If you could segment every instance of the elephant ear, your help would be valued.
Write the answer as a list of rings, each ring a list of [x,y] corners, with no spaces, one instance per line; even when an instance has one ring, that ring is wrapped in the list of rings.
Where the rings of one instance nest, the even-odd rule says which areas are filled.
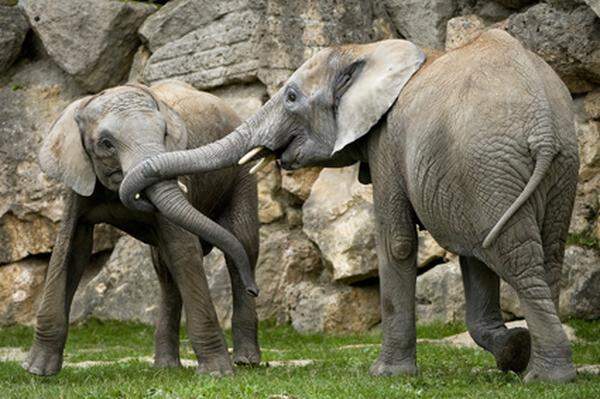
[[[371,44],[356,46],[350,53],[355,59],[348,67],[339,72],[335,80],[334,96],[336,101],[337,123],[338,129],[333,154],[363,136],[376,124],[392,105],[407,82],[423,63],[426,57],[422,50],[410,42],[403,40],[387,40]]]
[[[167,127],[167,135],[165,141],[165,146],[168,151],[182,150],[186,149],[188,137],[187,128],[185,123],[179,114],[171,107],[165,103],[157,99],[158,107],[165,119]]]
[[[39,160],[42,170],[51,177],[60,181],[80,195],[89,197],[93,193],[96,182],[96,177],[92,163],[84,148],[80,131],[75,117],[84,102],[88,101],[90,97],[85,97],[70,104],[54,122],[44,140],[39,155]]]

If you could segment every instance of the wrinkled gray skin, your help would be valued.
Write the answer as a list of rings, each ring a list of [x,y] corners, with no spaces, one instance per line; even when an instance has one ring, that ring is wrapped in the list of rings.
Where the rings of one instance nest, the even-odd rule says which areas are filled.
[[[147,192],[148,196],[161,212],[153,213],[131,211],[122,205],[116,192],[127,168],[149,155],[175,149],[195,148],[221,138],[238,126],[240,121],[233,111],[217,98],[177,82],[165,82],[149,88],[143,87],[121,86],[79,101],[61,115],[51,130],[40,154],[40,160],[44,169],[72,188],[67,195],[64,217],[50,263],[41,306],[38,313],[34,343],[23,366],[32,374],[51,375],[60,371],[64,346],[67,336],[69,311],[72,299],[91,254],[94,224],[108,223],[152,246],[152,260],[159,279],[161,290],[159,317],[155,334],[155,365],[161,367],[179,367],[179,330],[183,303],[185,307],[188,337],[199,361],[198,372],[219,375],[231,374],[233,370],[222,331],[219,326],[203,267],[203,256],[213,248],[210,242],[187,231],[178,225],[182,219],[195,220],[190,227],[195,232],[193,223],[206,215],[217,222],[206,221],[205,232],[219,245],[219,233],[229,234],[247,256],[253,274],[258,252],[258,226],[256,180],[245,167],[236,167],[180,178],[189,191],[188,196],[192,209],[175,181],[161,183]],[[233,257],[230,253],[225,259],[232,282],[234,305],[232,323],[234,348],[233,361],[239,364],[259,364],[260,356],[257,335],[257,318],[254,298],[246,293]],[[93,191],[88,194],[85,178],[92,175],[91,187]],[[68,168],[76,168],[77,174],[69,175]]]
[[[494,355],[500,368],[524,372],[524,380],[569,381],[575,377],[570,346],[557,314],[559,284],[566,236],[576,187],[578,159],[569,92],[549,66],[502,30],[490,30],[468,45],[424,64],[424,53],[404,40],[325,49],[306,62],[261,110],[220,142],[194,150],[157,156],[133,168],[121,185],[121,198],[128,206],[137,207],[133,194],[162,179],[195,171],[206,171],[232,165],[255,146],[265,146],[252,159],[274,152],[285,169],[310,165],[343,166],[361,162],[359,180],[373,184],[377,232],[383,330],[382,352],[370,371],[375,375],[416,374],[415,292],[417,244],[416,225],[424,226],[445,249],[459,254],[465,288],[468,330],[476,342]],[[507,329],[502,321],[499,303],[499,276],[516,289],[532,336],[526,329]]]

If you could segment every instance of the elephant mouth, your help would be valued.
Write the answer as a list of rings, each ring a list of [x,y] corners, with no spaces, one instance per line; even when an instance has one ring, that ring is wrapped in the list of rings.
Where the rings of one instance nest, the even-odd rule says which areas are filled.
[[[123,173],[121,169],[116,170],[105,173],[106,178],[115,184],[120,184],[122,181],[124,177]]]
[[[255,161],[259,160],[249,171],[250,174],[254,174],[266,167],[268,163],[274,160],[280,160],[283,154],[294,139],[293,135],[288,141],[278,148],[274,150],[264,146],[259,146],[255,147],[242,156],[238,162],[239,165],[243,165]]]

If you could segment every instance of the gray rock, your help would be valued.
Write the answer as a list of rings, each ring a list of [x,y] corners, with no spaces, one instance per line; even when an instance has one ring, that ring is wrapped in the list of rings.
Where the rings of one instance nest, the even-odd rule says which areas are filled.
[[[576,198],[570,226],[570,233],[577,236],[600,239],[600,190],[597,189],[600,185],[600,122],[591,120],[584,109],[585,101],[577,98],[574,102],[576,113],[575,124],[579,147],[580,166]]]
[[[376,286],[356,287],[350,287],[338,284],[320,284],[309,281],[302,281],[297,284],[288,286],[286,298],[287,306],[291,323],[294,329],[302,333],[323,332],[362,332],[371,329],[380,322],[379,301],[379,291]]]
[[[76,294],[71,311],[71,322],[77,322],[91,317],[106,320],[135,321],[153,325],[157,317],[160,294],[159,284],[150,257],[150,247],[128,236],[123,236],[117,243],[107,263],[85,286],[81,286]]]
[[[322,264],[317,249],[300,231],[294,230],[288,232],[282,225],[263,225],[260,232],[261,242],[261,250],[256,269],[256,281],[261,291],[256,300],[258,316],[260,320],[274,320],[281,323],[289,319],[286,307],[286,292],[290,287],[307,278],[317,276],[322,269]],[[221,324],[224,328],[230,328],[232,311],[231,287],[229,277],[222,254],[217,250],[213,250],[209,256],[205,258],[205,266],[212,298]]]
[[[465,315],[465,301],[460,266],[455,261],[438,266],[417,278],[416,293],[416,315],[418,323],[445,322],[443,323],[458,322],[463,322]]]
[[[310,196],[303,205],[303,229],[307,236],[317,244],[322,253],[324,258],[333,267],[333,280],[348,283],[353,283],[376,276],[378,271],[375,243],[375,235],[374,216],[371,187],[360,184],[357,179],[357,166],[337,169],[324,169],[313,185]]]
[[[447,21],[454,15],[457,5],[456,0],[385,0],[386,8],[396,28],[406,39],[411,41],[420,46],[431,48],[443,49],[446,32],[446,27]]]
[[[44,282],[47,264],[47,259],[39,258],[31,258],[11,264],[0,266],[0,325],[24,324],[31,325],[34,323],[35,317],[41,298]]]
[[[52,249],[63,210],[62,185],[47,178],[38,165],[37,156],[43,138],[52,122],[69,103],[81,95],[82,89],[48,58],[37,55],[35,60],[24,59],[16,63],[0,80],[0,153],[2,157],[0,164],[0,264],[15,262],[30,255],[49,253]],[[105,235],[114,233],[104,229],[104,234],[98,234],[96,251],[112,247],[111,239]]]
[[[528,48],[536,53],[552,66],[565,82],[571,91],[575,93],[585,92],[591,90],[594,83],[600,83],[600,40],[598,40],[598,28],[600,21],[597,15],[588,7],[583,5],[573,9],[559,9],[543,3],[533,6],[523,13],[511,15],[508,22],[508,31],[522,42]]]
[[[485,28],[484,22],[476,15],[467,15],[453,18],[448,21],[447,27],[445,47],[446,51],[461,47],[467,44],[479,36]]]
[[[535,0],[495,0],[495,1],[508,8],[517,9],[519,9],[534,3],[537,1]]]
[[[571,317],[588,319],[592,320],[600,318],[600,254],[597,250],[591,249],[587,249],[575,246],[569,246],[565,253],[565,259],[561,282],[561,293],[559,306],[561,317]]]
[[[0,72],[5,71],[16,59],[21,49],[21,46],[29,29],[27,21],[21,10],[17,7],[6,6],[0,4]]]
[[[600,17],[600,1],[598,0],[584,0],[587,5],[596,13],[596,15]]]
[[[147,62],[151,55],[150,51],[143,45],[139,46],[134,55],[128,77],[128,82],[133,83],[145,83],[143,76],[143,71]]]
[[[63,70],[77,79],[86,90],[94,92],[121,82],[127,75],[135,50],[140,46],[136,31],[148,15],[155,11],[155,6],[138,2],[82,0],[74,0],[67,2],[48,0],[20,0],[19,5],[25,12],[30,24],[42,43],[45,50]]]
[[[250,82],[256,79],[256,74],[259,64],[259,54],[254,50],[255,44],[259,38],[258,29],[261,17],[261,11],[253,8],[251,3],[226,14],[214,21],[209,21],[177,40],[168,43],[157,49],[150,58],[144,72],[145,81],[149,83],[168,78],[176,78],[187,82],[199,89],[208,89],[223,85],[244,82]]]
[[[175,0],[167,3],[145,21],[139,29],[139,34],[152,53],[159,48],[182,37],[188,33],[198,28],[205,26],[213,21],[221,18],[226,14],[243,9],[247,5],[247,0],[221,1],[193,0]]]

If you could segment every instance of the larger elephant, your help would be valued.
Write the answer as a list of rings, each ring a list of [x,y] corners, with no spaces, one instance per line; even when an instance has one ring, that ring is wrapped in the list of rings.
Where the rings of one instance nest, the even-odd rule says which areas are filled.
[[[234,309],[232,323],[235,362],[257,364],[261,358],[257,337],[258,324],[254,300],[244,289],[257,293],[253,280],[253,270],[258,254],[258,220],[256,182],[247,167],[235,167],[220,171],[186,176],[180,179],[188,191],[187,198],[175,180],[164,182],[145,192],[159,212],[151,213],[130,211],[121,204],[117,192],[124,173],[141,159],[152,154],[200,146],[223,137],[241,123],[239,118],[223,101],[209,94],[200,92],[181,82],[168,81],[149,87],[138,85],[119,86],[73,102],[56,120],[45,139],[40,154],[41,167],[49,174],[63,182],[68,189],[64,216],[49,266],[41,305],[38,312],[35,339],[24,366],[31,374],[53,375],[60,370],[67,333],[71,302],[91,253],[94,226],[99,223],[108,223],[151,245],[153,263],[158,275],[161,289],[155,344],[157,366],[179,366],[179,329],[183,304],[185,309],[188,337],[199,362],[198,372],[222,375],[233,371],[224,336],[219,326],[202,263],[203,256],[215,245],[224,251],[232,283]]]
[[[557,314],[559,279],[578,173],[578,157],[570,94],[553,69],[504,31],[490,29],[470,44],[427,62],[423,51],[410,42],[399,40],[328,48],[309,59],[257,113],[224,139],[203,148],[155,156],[132,169],[121,186],[120,195],[126,205],[134,208],[144,204],[133,197],[162,179],[197,171],[217,169],[265,157],[277,157],[284,168],[293,169],[308,165],[343,166],[361,162],[359,180],[373,184],[383,323],[383,342],[380,354],[371,371],[374,375],[416,374],[415,287],[417,243],[416,226],[422,224],[443,247],[460,255],[467,305],[467,323],[470,334],[479,345],[493,353],[501,369],[525,370],[524,380],[568,381],[575,377],[570,346]],[[499,276],[515,288],[524,309],[529,330],[506,330],[499,307]]]

